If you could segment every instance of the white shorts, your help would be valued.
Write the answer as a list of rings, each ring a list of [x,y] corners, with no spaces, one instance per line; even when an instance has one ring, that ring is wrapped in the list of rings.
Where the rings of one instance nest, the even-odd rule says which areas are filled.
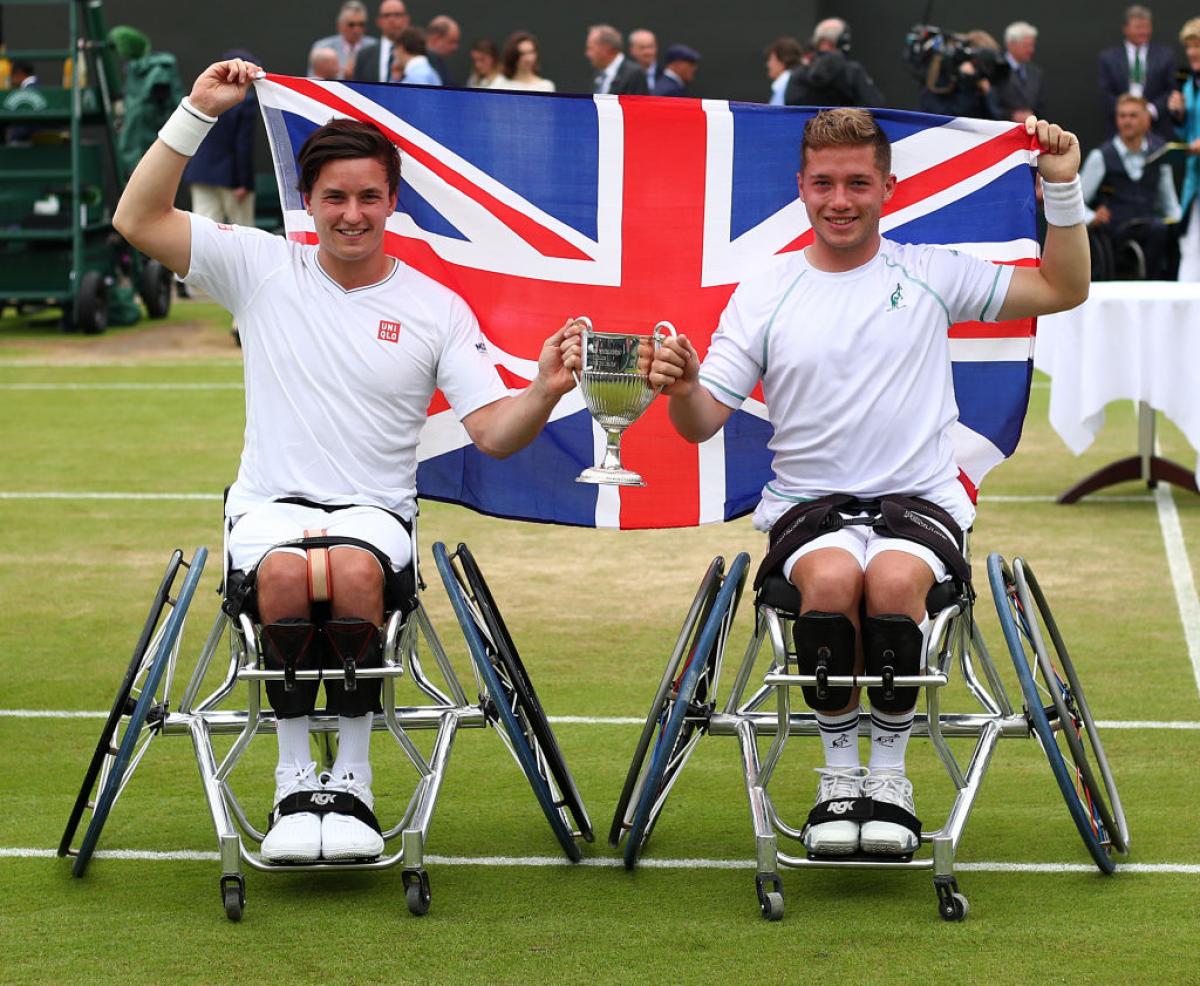
[[[926,563],[932,572],[935,583],[947,581],[951,576],[942,560],[930,549],[911,540],[881,535],[870,526],[862,525],[852,525],[818,537],[810,541],[789,556],[783,563],[782,572],[790,582],[792,569],[799,558],[816,550],[828,548],[839,548],[851,554],[864,571],[876,555],[885,551],[901,551],[917,557]],[[852,516],[866,516],[843,514],[848,518]]]
[[[412,538],[397,518],[379,508],[367,506],[350,507],[329,511],[293,503],[267,502],[252,509],[234,520],[227,544],[233,570],[250,571],[274,545],[304,537],[305,530],[324,530],[328,536],[352,537],[369,543],[388,556],[394,569],[398,572],[410,564],[412,556]],[[288,548],[282,550],[303,556],[302,549]]]

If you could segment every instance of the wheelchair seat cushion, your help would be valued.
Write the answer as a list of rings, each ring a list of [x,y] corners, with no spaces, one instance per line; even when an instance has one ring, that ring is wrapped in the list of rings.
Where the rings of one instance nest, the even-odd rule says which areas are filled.
[[[756,607],[765,605],[770,606],[782,616],[793,619],[799,615],[801,606],[800,594],[794,585],[780,574],[776,572],[766,577],[754,600]],[[963,595],[961,587],[951,578],[950,580],[933,585],[926,597],[926,609],[931,618],[947,606],[959,601]]]

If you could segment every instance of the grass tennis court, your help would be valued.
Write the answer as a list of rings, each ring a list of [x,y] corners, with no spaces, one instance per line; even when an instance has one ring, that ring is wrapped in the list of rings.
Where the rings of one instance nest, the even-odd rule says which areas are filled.
[[[190,743],[179,737],[157,738],[105,827],[98,855],[81,881],[53,853],[102,722],[76,714],[107,709],[171,549],[208,545],[212,555],[188,622],[180,673],[186,674],[217,611],[221,491],[235,474],[242,430],[241,365],[219,308],[182,302],[170,321],[89,338],[60,336],[48,320],[0,320],[0,507],[6,535],[0,548],[0,778],[0,936],[4,982],[365,982],[397,983],[718,982],[738,976],[773,982],[1196,983],[1200,935],[1195,916],[1200,867],[1194,823],[1200,775],[1200,696],[1167,548],[1200,569],[1200,498],[1128,485],[1065,508],[1051,502],[1072,481],[1135,447],[1135,409],[1116,403],[1094,448],[1076,461],[1046,423],[1047,381],[1038,380],[1021,449],[986,481],[972,547],[979,588],[988,551],[1024,556],[1037,572],[1073,651],[1121,790],[1133,842],[1127,866],[1105,879],[1091,865],[1035,741],[1001,740],[959,852],[958,880],[972,907],[964,924],[939,921],[929,873],[783,871],[787,918],[770,924],[760,918],[754,892],[754,848],[736,741],[706,736],[673,792],[637,872],[626,873],[604,840],[639,729],[683,615],[711,557],[764,550],[748,520],[691,530],[619,533],[502,522],[436,503],[423,506],[420,528],[426,607],[465,684],[471,681],[464,643],[428,554],[433,541],[468,542],[490,584],[548,713],[571,767],[598,835],[579,867],[566,863],[519,769],[492,731],[460,732],[429,839],[433,907],[424,919],[408,915],[398,873],[247,874],[246,920],[231,925],[220,907],[215,842]],[[797,825],[811,804],[818,744],[795,738],[771,792]],[[908,752],[920,815],[940,824],[952,791],[928,744],[916,739]],[[380,818],[400,810],[411,787],[389,737],[377,732],[372,744]],[[258,739],[237,777],[239,794],[261,823],[271,795],[274,739]],[[976,610],[1011,695],[1019,694],[989,597]],[[750,632],[752,607],[744,598],[727,658],[722,695]],[[1191,467],[1196,454],[1172,426],[1159,421],[1164,454]],[[975,710],[957,681],[942,699],[946,710]]]

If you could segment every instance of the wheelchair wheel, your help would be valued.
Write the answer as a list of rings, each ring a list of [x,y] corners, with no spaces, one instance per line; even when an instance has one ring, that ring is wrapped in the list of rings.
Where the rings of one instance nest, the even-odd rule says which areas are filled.
[[[739,603],[749,564],[749,555],[743,552],[736,557],[718,589],[681,673],[674,680],[669,703],[661,707],[650,763],[633,794],[634,806],[623,855],[626,868],[633,869],[648,839],[671,789],[704,730],[711,707],[707,702],[715,695],[721,655]]]
[[[998,553],[988,557],[988,573],[1000,621],[1023,692],[1027,717],[1045,754],[1078,831],[1098,868],[1106,874],[1115,871],[1114,853],[1128,852],[1128,829],[1118,793],[1085,693],[1052,613],[1031,569],[1018,557],[1010,568]],[[1049,636],[1053,649],[1047,648],[1043,628]]]
[[[613,818],[609,834],[609,845],[615,849],[632,824],[631,802],[643,776],[646,758],[657,733],[665,724],[677,692],[676,686],[682,663],[693,659],[699,631],[706,623],[721,584],[725,558],[718,556],[710,563],[686,616],[656,692],[635,750]],[[714,668],[708,667],[698,683],[697,699],[705,704],[715,691],[716,682],[710,679]],[[686,742],[694,730],[693,723],[685,722]],[[649,827],[657,818],[657,811]]]
[[[466,544],[460,544],[452,557],[440,541],[433,546],[435,561],[473,658],[489,695],[484,708],[490,720],[503,726],[502,735],[527,778],[551,828],[569,859],[577,863],[582,857],[575,834],[590,842],[594,839],[591,823],[546,715],[486,583]]]
[[[178,550],[173,556],[143,631],[146,647],[139,646],[108,720],[115,723],[102,737],[59,848],[59,855],[74,855],[72,874],[80,878],[86,870],[108,816],[150,743],[159,730],[167,711],[167,695],[158,695],[164,674],[175,656],[188,610],[207,558],[207,549],[200,547],[189,563],[184,563]],[[83,809],[92,805],[92,816],[78,850],[70,850],[70,844]],[[180,566],[188,568],[175,600],[170,599],[169,592]],[[93,804],[89,798],[93,783],[99,777],[99,793]],[[170,612],[160,624],[160,616],[169,604]],[[122,731],[119,720],[128,717]]]
[[[158,642],[154,635],[168,602],[170,588],[182,563],[182,552],[177,548],[170,557],[165,573],[153,598],[142,630],[133,651],[131,659],[104,725],[59,844],[57,855],[61,857],[68,855],[80,821],[92,798],[97,780],[115,755],[114,751],[119,745],[117,734],[122,719],[133,712],[150,663],[146,656],[153,658]]]

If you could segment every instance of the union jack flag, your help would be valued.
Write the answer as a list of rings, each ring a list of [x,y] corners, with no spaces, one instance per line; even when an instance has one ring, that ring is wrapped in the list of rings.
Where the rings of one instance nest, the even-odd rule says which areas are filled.
[[[333,82],[269,75],[256,86],[273,152],[288,236],[315,244],[315,230],[296,190],[296,152],[312,130],[338,115],[371,121],[400,147],[403,165],[398,209],[388,222],[387,251],[464,296],[478,317],[502,378],[515,393],[532,379],[543,340],[569,317],[587,314],[599,330],[648,332],[662,318],[688,334],[703,357],[721,313],[738,282],[782,252],[803,249],[812,236],[795,180],[802,127],[812,111],[710,100],[532,94]],[[623,435],[622,460],[648,481],[643,488],[596,487],[573,482],[581,469],[600,461],[605,439],[575,390],[561,400],[544,433],[525,450],[501,462],[476,451],[442,395],[435,395],[419,444],[418,494],[510,518],[588,526],[656,529],[730,520],[752,510],[771,475],[770,430],[760,387],[714,438],[696,447],[676,436],[660,399]],[[1020,125],[883,110],[876,115],[892,142],[898,187],[882,218],[883,233],[896,241],[947,244],[998,263],[1036,265],[1038,254],[1031,143]],[[984,474],[1014,451],[1021,433],[1032,372],[1033,321],[957,325],[950,330],[954,381],[960,416],[954,438],[962,481],[973,497]]]

